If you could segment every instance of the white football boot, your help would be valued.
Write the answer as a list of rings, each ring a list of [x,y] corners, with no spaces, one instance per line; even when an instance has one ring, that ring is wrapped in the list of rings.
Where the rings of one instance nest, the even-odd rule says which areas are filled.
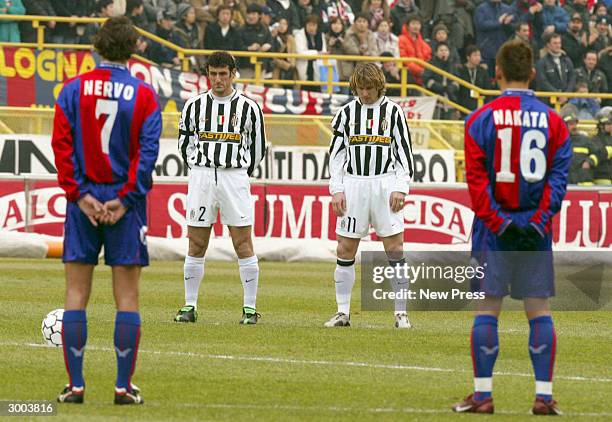
[[[403,329],[407,329],[411,328],[411,324],[407,316],[407,313],[399,313],[395,315],[395,322],[394,327],[397,328]]]
[[[344,313],[341,312],[337,312],[339,313],[334,314],[329,321],[325,322],[324,326],[329,328],[330,327],[349,327],[350,325],[350,316]]]

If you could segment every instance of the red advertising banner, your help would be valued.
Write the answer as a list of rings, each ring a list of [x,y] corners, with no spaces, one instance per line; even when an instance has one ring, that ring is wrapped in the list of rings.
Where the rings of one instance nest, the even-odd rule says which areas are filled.
[[[276,238],[314,238],[334,240],[336,220],[331,208],[331,199],[326,185],[253,184],[251,189],[255,212],[254,232],[257,237]],[[459,244],[469,242],[473,218],[466,187],[461,185],[449,187],[429,187],[424,185],[413,187],[406,200],[404,214],[406,226],[405,241],[417,243]],[[66,201],[61,190],[54,181],[27,180],[0,181],[0,230],[30,231],[53,235],[61,235]],[[612,247],[612,234],[610,228],[612,220],[612,191],[569,189],[559,214],[554,219],[554,241],[557,246],[582,247]],[[170,238],[180,238],[186,236],[185,208],[187,189],[186,183],[157,183],[149,195],[149,235]],[[214,236],[227,236],[227,230],[218,222],[214,228]],[[373,232],[370,239],[377,240]]]

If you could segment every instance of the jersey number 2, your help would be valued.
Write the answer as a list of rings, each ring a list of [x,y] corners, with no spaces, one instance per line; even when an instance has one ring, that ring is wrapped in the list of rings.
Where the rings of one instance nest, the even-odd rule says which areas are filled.
[[[101,131],[101,142],[102,152],[105,154],[109,154],[109,147],[111,134],[118,110],[118,102],[113,100],[98,99],[96,102],[95,116],[98,120],[102,114],[107,115],[107,117]]]
[[[546,171],[546,157],[543,151],[546,145],[546,137],[541,131],[532,129],[525,132],[521,141],[520,154],[520,171],[524,179],[528,182],[532,183],[540,181],[544,178]],[[496,174],[496,181],[511,183],[515,181],[516,175],[512,172],[510,162],[512,145],[512,128],[505,128],[498,131],[498,137],[501,143],[500,148],[501,154],[500,165],[500,169]],[[535,164],[532,171],[532,162]]]

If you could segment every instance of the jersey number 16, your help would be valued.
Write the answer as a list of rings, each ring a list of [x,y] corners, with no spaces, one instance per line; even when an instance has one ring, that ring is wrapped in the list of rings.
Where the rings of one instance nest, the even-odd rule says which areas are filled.
[[[532,129],[524,133],[520,143],[520,172],[525,181],[532,183],[540,181],[545,177],[547,162],[543,149],[545,148],[547,141],[544,133],[538,130]],[[500,149],[501,153],[500,162],[500,169],[496,174],[496,183],[514,183],[516,175],[511,170],[510,162],[513,143],[512,142],[512,128],[504,128],[497,132],[500,143]]]

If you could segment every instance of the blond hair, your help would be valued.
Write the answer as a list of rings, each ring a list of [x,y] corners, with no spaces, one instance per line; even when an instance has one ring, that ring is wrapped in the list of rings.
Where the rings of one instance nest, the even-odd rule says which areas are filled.
[[[357,95],[357,88],[375,88],[378,92],[379,97],[385,94],[385,84],[386,82],[384,74],[379,66],[371,62],[360,62],[356,67],[350,78],[350,87],[354,94]]]

